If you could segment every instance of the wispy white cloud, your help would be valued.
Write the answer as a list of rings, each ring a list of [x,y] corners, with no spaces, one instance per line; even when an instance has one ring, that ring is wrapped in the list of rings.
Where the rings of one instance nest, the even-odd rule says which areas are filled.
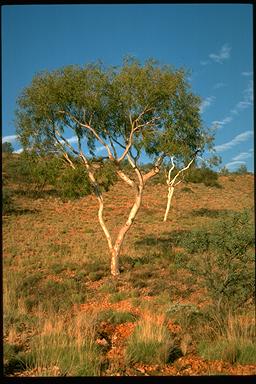
[[[14,153],[19,154],[23,152],[23,148],[21,148],[13,152]]]
[[[220,128],[225,125],[231,122],[234,119],[230,116],[225,117],[223,120],[217,120],[212,122],[212,127],[216,129]]]
[[[10,143],[14,142],[17,138],[17,135],[8,135],[10,136],[6,136],[2,137],[2,143],[6,142],[10,142]]]
[[[218,129],[229,123],[233,120],[234,116],[234,115],[238,115],[242,110],[244,110],[249,107],[253,104],[253,83],[251,80],[248,84],[248,85],[244,91],[243,92],[243,99],[236,104],[234,108],[230,110],[230,115],[226,116],[224,119],[220,120],[216,120],[211,123],[213,128]]]
[[[243,99],[236,104],[235,108],[234,108],[229,112],[236,115],[238,115],[240,111],[245,109],[252,105],[253,103],[253,83],[251,80],[248,84],[248,85],[244,91],[243,92]]]
[[[75,144],[73,143],[77,144],[78,142],[77,136],[73,136],[69,138],[66,138],[66,139],[69,143],[70,144]],[[60,140],[60,143],[63,144],[66,142],[64,140]]]
[[[236,156],[232,158],[232,161],[238,161],[245,160],[252,157],[252,153],[248,152],[242,152]]]
[[[77,137],[78,136],[72,136],[72,137],[67,139],[67,140],[70,144],[75,143],[77,143],[78,142]]]
[[[226,60],[230,58],[231,47],[227,44],[224,44],[221,48],[219,52],[217,53],[211,53],[209,56],[210,59],[218,63],[222,64],[224,60]]]
[[[225,163],[225,167],[229,169],[233,169],[234,167],[240,164],[240,165],[245,164],[247,163],[244,161],[232,161],[230,162],[226,164]]]
[[[205,110],[207,108],[215,101],[216,97],[214,96],[210,96],[208,97],[202,101],[200,108],[200,113],[203,113]]]
[[[213,87],[213,89],[217,89],[222,88],[226,86],[226,84],[222,82],[220,82],[216,83]]]
[[[205,60],[201,60],[200,63],[202,66],[205,66],[209,64],[210,62],[206,60],[205,62]]]
[[[238,135],[230,141],[226,143],[215,146],[216,153],[217,152],[223,152],[230,149],[235,146],[240,144],[241,143],[246,141],[253,136],[253,131],[246,131]]]
[[[105,146],[101,145],[103,146],[96,147],[95,151],[96,153],[101,152],[106,149]]]
[[[245,72],[247,71],[243,72],[240,74],[243,76],[252,76],[253,72]]]

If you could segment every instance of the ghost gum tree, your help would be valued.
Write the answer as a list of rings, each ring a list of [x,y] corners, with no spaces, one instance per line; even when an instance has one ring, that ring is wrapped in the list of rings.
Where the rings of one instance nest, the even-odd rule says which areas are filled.
[[[32,148],[39,152],[53,150],[62,154],[70,167],[75,168],[74,157],[83,163],[88,173],[89,179],[98,202],[98,219],[107,240],[111,261],[111,273],[115,276],[119,274],[119,260],[120,250],[126,234],[130,228],[141,206],[143,191],[147,182],[159,172],[164,159],[173,156],[186,161],[198,148],[202,149],[211,139],[201,123],[199,111],[200,105],[200,98],[194,95],[186,81],[186,74],[183,69],[175,70],[169,66],[162,66],[153,60],[149,60],[143,65],[133,58],[126,58],[120,67],[105,68],[98,63],[81,66],[69,66],[50,72],[39,73],[33,79],[31,85],[24,89],[18,100],[18,107],[16,113],[16,121],[17,133],[24,150]],[[95,156],[97,145],[103,146],[107,154],[106,159],[113,163],[117,176],[134,191],[134,201],[127,219],[120,229],[116,239],[112,238],[103,217],[104,199],[95,175],[95,171],[91,159]],[[149,172],[143,173],[139,165],[142,153],[152,159],[153,165]],[[128,161],[135,176],[131,176],[124,169],[123,164]],[[77,138],[77,145],[67,139],[68,131]]]

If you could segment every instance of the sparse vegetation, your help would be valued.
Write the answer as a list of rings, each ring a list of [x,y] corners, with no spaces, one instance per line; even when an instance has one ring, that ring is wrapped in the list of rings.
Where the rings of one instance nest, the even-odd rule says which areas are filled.
[[[185,193],[182,185],[177,187],[169,222],[161,223],[165,207],[163,199],[166,193],[166,185],[155,185],[144,191],[144,201],[135,226],[135,233],[129,235],[120,260],[121,275],[118,279],[109,275],[109,261],[105,254],[105,246],[101,231],[95,229],[94,215],[98,207],[89,194],[80,201],[76,199],[69,201],[47,193],[40,197],[18,193],[27,186],[8,173],[19,158],[12,153],[4,161],[3,167],[6,174],[4,190],[10,191],[13,207],[3,218],[3,286],[4,374],[8,376],[68,376],[143,375],[244,374],[255,374],[255,337],[253,329],[253,247],[254,243],[253,210],[253,180],[251,175],[231,175],[244,182],[238,184],[230,181],[231,176],[220,176],[218,181],[224,187],[217,191],[198,183],[188,183],[185,188],[193,189],[193,193]],[[107,209],[105,214],[111,228],[115,231],[122,221],[122,212],[132,204],[125,192],[115,182],[105,195]],[[112,198],[118,194],[121,198],[120,205],[115,205]],[[110,214],[112,209],[117,214],[114,221]]]

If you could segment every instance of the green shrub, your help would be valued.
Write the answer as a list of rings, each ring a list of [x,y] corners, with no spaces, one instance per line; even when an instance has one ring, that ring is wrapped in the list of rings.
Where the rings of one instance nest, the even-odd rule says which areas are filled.
[[[31,310],[40,304],[44,310],[49,311],[53,309],[57,312],[65,311],[73,305],[75,304],[79,304],[85,301],[87,292],[80,282],[75,277],[62,281],[57,281],[45,279],[45,276],[39,272],[28,276],[18,285],[18,296],[24,299],[27,310]]]
[[[188,187],[184,187],[180,190],[183,192],[190,193],[194,193],[192,189]]]
[[[198,183],[202,183],[207,186],[217,187],[220,188],[220,184],[218,182],[218,174],[209,168],[207,167],[198,168],[194,167],[191,167],[184,176],[184,180],[187,182]]]
[[[101,167],[96,170],[95,177],[102,191],[108,191],[111,185],[112,185],[116,182],[117,178],[114,165],[109,161],[105,161],[101,166]]]
[[[12,144],[9,142],[3,142],[2,145],[2,153],[6,153],[10,154],[13,153],[14,149]]]
[[[61,167],[61,163],[59,159],[54,157],[43,157],[39,156],[34,152],[23,152],[19,157],[14,159],[10,162],[10,166],[8,170],[8,173],[13,181],[21,185],[24,184],[26,185],[26,190],[36,194],[40,194],[44,189],[48,185],[53,185],[57,177]]]
[[[234,173],[238,175],[246,175],[248,172],[246,165],[242,164]]]
[[[84,166],[80,165],[76,165],[76,169],[68,168],[70,167],[65,167],[55,182],[55,185],[59,194],[61,198],[66,199],[75,199],[91,194],[91,188],[87,172]]]
[[[71,156],[75,169],[71,168],[68,164],[64,164],[61,157],[50,155],[39,156],[36,152],[24,152],[17,157],[5,158],[5,165],[6,170],[4,178],[10,178],[10,181],[20,185],[23,189],[23,193],[30,193],[34,196],[42,196],[42,192],[50,192],[54,190],[57,195],[64,199],[76,199],[92,193],[92,189],[86,168],[79,160]],[[112,184],[116,181],[116,176],[113,164],[107,161],[101,164],[99,168],[95,170],[95,175],[100,187],[101,191],[107,191]],[[53,188],[50,191],[49,187]]]
[[[203,281],[212,299],[220,305],[222,302],[231,304],[235,306],[239,306],[253,296],[254,290],[254,280],[255,276],[253,264],[253,257],[252,248],[254,244],[254,231],[251,219],[247,211],[240,213],[231,213],[221,220],[215,223],[211,230],[193,230],[184,234],[178,243],[183,247],[191,254],[195,254],[188,266],[194,273],[203,277]]]
[[[193,330],[198,327],[199,324],[209,320],[209,316],[205,313],[201,311],[198,307],[192,304],[181,304],[177,303],[177,304],[170,305],[166,312],[166,315],[167,319],[171,319],[176,322],[182,326],[182,329],[189,331],[193,333]]]

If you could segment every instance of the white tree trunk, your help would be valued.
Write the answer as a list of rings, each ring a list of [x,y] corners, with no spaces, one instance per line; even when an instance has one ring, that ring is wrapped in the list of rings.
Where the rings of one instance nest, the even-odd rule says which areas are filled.
[[[170,209],[172,197],[174,192],[174,187],[172,186],[168,188],[168,192],[167,205],[165,213],[164,220],[162,221],[166,222],[167,220],[168,214]]]
[[[166,222],[171,204],[172,197],[174,192],[174,187],[176,187],[182,180],[175,182],[179,175],[189,168],[192,163],[195,159],[194,157],[190,162],[189,162],[187,166],[182,169],[176,174],[172,180],[171,179],[171,173],[172,171],[175,167],[175,165],[173,161],[173,157],[171,157],[172,166],[168,173],[166,183],[167,181],[168,189],[167,205],[163,221]]]
[[[114,277],[120,273],[119,268],[119,258],[121,247],[123,243],[126,234],[130,228],[138,212],[141,205],[142,199],[143,186],[139,186],[138,189],[136,196],[135,201],[131,209],[130,213],[126,222],[119,232],[116,240],[111,252],[112,259],[111,260],[111,272]]]

